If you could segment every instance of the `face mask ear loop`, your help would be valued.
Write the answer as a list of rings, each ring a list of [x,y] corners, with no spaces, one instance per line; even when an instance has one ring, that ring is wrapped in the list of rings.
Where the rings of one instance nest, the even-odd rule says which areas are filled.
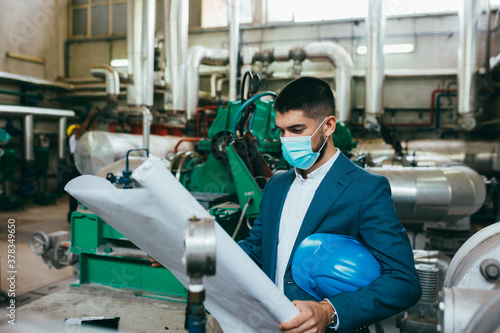
[[[328,117],[325,117],[325,118],[315,131],[311,136],[311,138],[315,135],[324,123]]]

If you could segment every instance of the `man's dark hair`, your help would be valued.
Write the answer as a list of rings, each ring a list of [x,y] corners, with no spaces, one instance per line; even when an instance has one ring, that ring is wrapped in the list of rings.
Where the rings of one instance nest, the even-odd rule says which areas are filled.
[[[288,112],[290,110],[301,110],[306,117],[313,119],[318,122],[322,121],[327,116],[335,115],[335,107],[334,96],[331,88],[328,83],[320,79],[313,77],[300,77],[287,84],[279,94],[274,103],[274,109],[281,114]]]

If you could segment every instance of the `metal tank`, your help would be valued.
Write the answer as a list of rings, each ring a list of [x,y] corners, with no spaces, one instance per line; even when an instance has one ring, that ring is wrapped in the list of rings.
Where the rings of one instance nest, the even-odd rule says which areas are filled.
[[[135,148],[143,148],[143,139],[142,135],[138,135],[97,131],[92,131],[84,134],[78,141],[74,155],[75,163],[77,168],[81,174],[87,174],[96,175],[101,168],[111,164],[125,157],[128,150]],[[176,146],[183,137],[173,136],[164,136],[150,135],[150,153],[159,157],[166,157],[170,152],[174,152]],[[191,142],[183,142],[178,146],[179,151],[190,151],[194,150],[194,144]],[[136,154],[143,154],[141,151]]]
[[[393,166],[381,168],[368,168],[372,172],[385,176],[390,182],[394,204],[400,220],[406,222],[454,222],[471,215],[481,207],[485,199],[486,193],[485,183],[480,175],[470,168],[463,166],[458,166],[442,168],[432,167],[405,167]]]

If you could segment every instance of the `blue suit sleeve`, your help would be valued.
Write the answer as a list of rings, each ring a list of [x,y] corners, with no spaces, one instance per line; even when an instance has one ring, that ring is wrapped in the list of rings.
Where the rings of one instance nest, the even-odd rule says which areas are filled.
[[[266,201],[266,196],[268,193],[268,187],[272,180],[272,176],[265,186],[259,208],[259,216],[254,220],[254,224],[252,228],[249,233],[248,237],[238,242],[238,244],[251,259],[260,267],[262,267],[262,226],[263,206]]]
[[[415,270],[412,249],[406,231],[399,221],[392,201],[390,186],[386,178],[381,176],[374,176],[368,184],[359,208],[359,228],[360,236],[367,247],[378,261],[381,267],[381,276],[369,285],[354,292],[345,292],[328,298],[337,311],[340,323],[339,332],[351,332],[358,327],[367,326],[394,315],[414,305],[422,295],[419,280]]]

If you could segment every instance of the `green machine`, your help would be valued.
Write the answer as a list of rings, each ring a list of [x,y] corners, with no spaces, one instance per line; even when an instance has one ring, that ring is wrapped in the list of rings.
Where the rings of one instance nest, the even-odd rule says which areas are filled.
[[[94,283],[132,291],[135,295],[139,296],[185,302],[187,296],[187,292],[183,285],[165,268],[152,268],[147,254],[136,247],[122,235],[92,212],[86,211],[84,206],[84,210],[72,213],[71,234],[71,252],[78,254],[79,270],[79,282],[73,286],[79,287],[85,284]]]
[[[267,96],[277,97],[273,91],[256,95],[245,102],[229,102],[226,107],[218,107],[217,116],[211,126],[207,138],[199,141],[198,152],[181,152],[172,159],[171,170],[176,177],[211,213],[226,231],[237,240],[244,238],[248,235],[249,227],[240,228],[243,218],[254,219],[259,215],[259,207],[265,182],[276,172],[289,169],[289,165],[282,156],[279,133],[274,131],[276,115],[273,106],[273,101],[264,101],[259,98]],[[333,137],[336,146],[348,155],[351,149],[356,147],[347,124],[338,123]]]

